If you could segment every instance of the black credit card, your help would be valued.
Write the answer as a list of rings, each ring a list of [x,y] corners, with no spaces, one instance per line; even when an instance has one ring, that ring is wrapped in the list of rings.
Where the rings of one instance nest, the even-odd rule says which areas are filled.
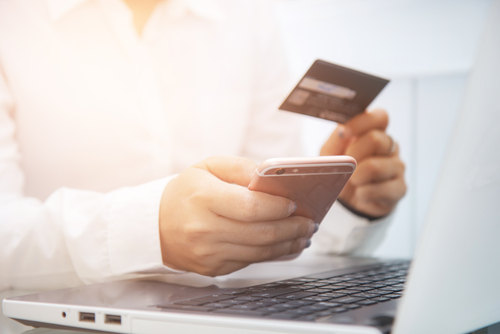
[[[320,60],[316,60],[304,76],[283,103],[279,109],[283,110],[290,111],[334,121],[340,123],[344,123],[356,115],[363,112],[389,81],[385,79]]]

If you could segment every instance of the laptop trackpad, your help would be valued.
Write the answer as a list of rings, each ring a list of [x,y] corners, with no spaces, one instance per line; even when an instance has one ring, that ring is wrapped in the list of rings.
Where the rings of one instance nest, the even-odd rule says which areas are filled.
[[[383,333],[387,333],[390,331],[397,310],[398,300],[393,300],[386,302],[377,304],[372,306],[368,306],[358,309],[317,320],[319,322],[323,322],[345,324],[351,324],[378,327]]]

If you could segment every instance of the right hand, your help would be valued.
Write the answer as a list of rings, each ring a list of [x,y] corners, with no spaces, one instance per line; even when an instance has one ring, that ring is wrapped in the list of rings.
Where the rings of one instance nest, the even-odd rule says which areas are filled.
[[[315,229],[315,223],[307,218],[296,216],[289,217],[295,210],[296,204],[288,199],[259,192],[251,191],[247,189],[254,171],[257,165],[249,159],[233,157],[211,157],[187,169],[170,182],[165,189],[161,200],[160,215],[160,233],[162,254],[164,264],[174,269],[189,271],[209,276],[224,275],[245,267],[252,263],[271,260],[287,255],[300,253],[306,246]]]

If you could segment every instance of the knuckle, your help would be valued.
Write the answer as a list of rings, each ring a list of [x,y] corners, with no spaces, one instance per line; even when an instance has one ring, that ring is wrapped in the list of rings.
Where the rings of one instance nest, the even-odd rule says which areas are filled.
[[[207,226],[208,225],[201,222],[195,221],[184,225],[183,230],[185,238],[185,241],[189,244],[195,244],[197,243],[205,237],[210,231]]]
[[[406,169],[406,166],[404,162],[400,159],[398,159],[398,164],[400,169],[402,173],[404,173]]]
[[[380,124],[381,124],[385,127],[388,125],[389,121],[389,116],[386,110],[384,109],[375,109],[374,111],[376,116],[379,120]]]
[[[245,157],[235,157],[234,163],[236,167],[242,170],[244,170],[248,168],[255,168],[256,165],[252,160]]]
[[[311,222],[312,221],[308,218],[297,216],[298,217],[293,217],[297,219],[297,224],[296,233],[295,237],[298,238],[307,236],[308,234]]]
[[[246,219],[247,220],[252,221],[256,219],[259,215],[261,203],[259,198],[250,192],[249,194],[241,197],[240,202],[240,208],[243,215]]]
[[[218,270],[215,268],[206,266],[202,266],[196,271],[200,274],[204,276],[212,277],[216,277],[218,274]]]
[[[273,259],[274,257],[274,252],[275,254],[273,247],[265,247],[261,250],[261,254],[262,259],[266,260]]]
[[[378,146],[380,146],[383,142],[383,132],[376,130],[371,130],[373,131],[369,131],[367,135],[370,142]]]
[[[204,245],[199,244],[195,244],[191,247],[191,251],[193,255],[198,261],[203,262],[204,262],[205,259],[213,257],[213,253]]]
[[[369,174],[379,174],[381,168],[379,162],[375,159],[368,159],[365,161],[366,165],[365,168]]]
[[[263,227],[262,236],[263,238],[266,243],[273,243],[277,240],[279,236],[279,232],[277,227],[272,224],[267,224]]]
[[[301,251],[301,240],[303,239],[297,239],[290,243],[289,254],[293,254],[297,253]]]

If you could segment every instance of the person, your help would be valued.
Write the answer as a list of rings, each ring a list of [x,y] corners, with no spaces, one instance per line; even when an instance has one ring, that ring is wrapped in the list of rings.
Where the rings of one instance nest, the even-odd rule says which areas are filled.
[[[296,205],[287,199],[246,189],[257,162],[276,156],[300,156],[300,116],[276,110],[289,88],[286,60],[274,15],[266,0],[65,0],[48,0],[36,2],[0,1],[0,223],[0,288],[54,288],[154,273],[192,272],[212,276],[227,274],[251,264],[302,252],[319,226],[305,217],[291,216]],[[336,203],[312,240],[318,252],[346,254],[368,245],[376,245],[388,222],[387,217],[405,192],[404,169],[395,143],[385,132],[389,117],[384,110],[373,110],[337,127],[320,151],[322,155],[349,154],[357,159],[358,167]]]

